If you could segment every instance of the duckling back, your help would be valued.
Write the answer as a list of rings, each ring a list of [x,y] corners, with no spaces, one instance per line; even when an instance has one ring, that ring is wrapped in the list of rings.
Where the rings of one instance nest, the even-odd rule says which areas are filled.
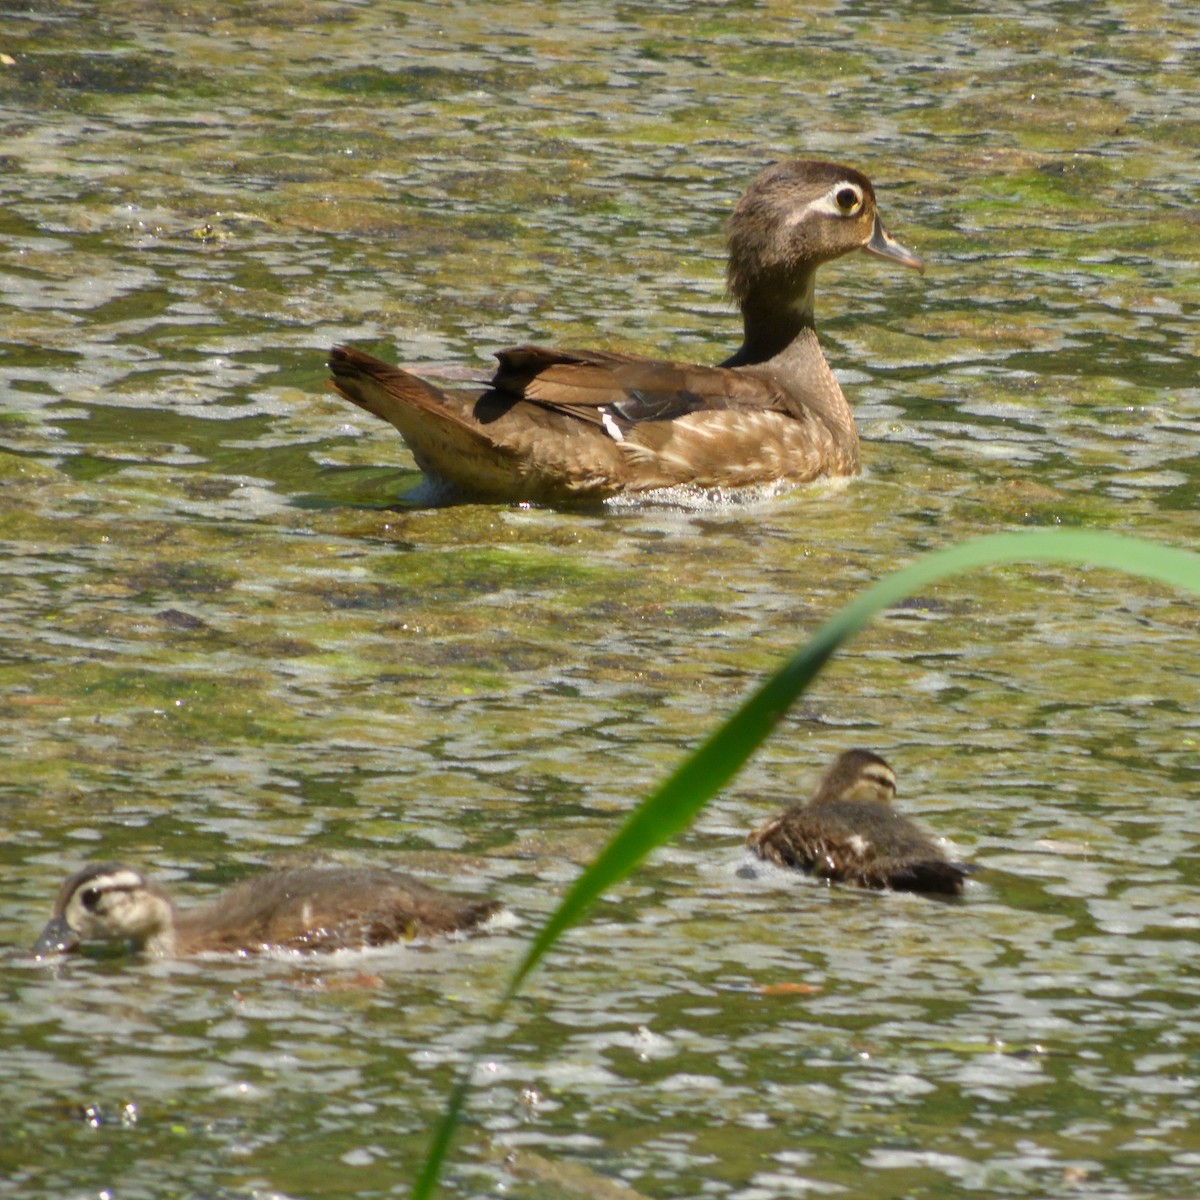
[[[838,800],[796,806],[766,823],[749,835],[748,844],[764,860],[805,871],[833,882],[844,882],[863,887],[955,895],[961,893],[967,868],[948,860],[938,846],[907,818],[896,812],[888,803],[878,801]]]
[[[302,868],[272,872],[242,881],[209,906],[179,912],[176,921],[177,954],[191,954],[213,951],[253,953],[275,948],[314,952],[363,947],[475,929],[503,906],[497,901],[468,899],[441,892],[409,875],[380,869],[354,868]]]

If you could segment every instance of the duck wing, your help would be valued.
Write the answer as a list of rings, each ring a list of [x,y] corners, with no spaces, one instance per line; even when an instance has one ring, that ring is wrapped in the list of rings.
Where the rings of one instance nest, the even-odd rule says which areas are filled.
[[[525,345],[497,352],[499,365],[492,379],[495,406],[525,400],[606,428],[611,436],[626,435],[639,422],[671,421],[702,411],[789,411],[788,396],[772,380],[732,368],[691,365],[611,352],[564,350]]]

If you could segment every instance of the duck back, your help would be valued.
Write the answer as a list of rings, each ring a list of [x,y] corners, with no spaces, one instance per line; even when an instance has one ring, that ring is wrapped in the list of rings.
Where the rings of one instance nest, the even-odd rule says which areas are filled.
[[[749,836],[748,844],[760,857],[780,865],[800,869],[833,882],[845,882],[864,887],[956,895],[962,892],[966,867],[948,860],[938,846],[907,818],[895,811],[888,803],[877,801],[837,800],[822,803],[798,805],[763,825]]]
[[[176,923],[177,954],[192,954],[212,951],[253,953],[274,948],[312,952],[371,946],[475,928],[501,908],[500,902],[462,898],[442,893],[409,875],[377,869],[343,868],[304,868],[271,872],[239,883],[210,905],[178,912]]]

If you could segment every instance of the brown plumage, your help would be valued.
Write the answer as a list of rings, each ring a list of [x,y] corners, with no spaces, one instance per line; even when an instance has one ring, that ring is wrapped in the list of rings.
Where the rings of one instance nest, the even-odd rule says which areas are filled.
[[[863,887],[956,895],[961,893],[968,866],[949,861],[940,848],[916,824],[891,807],[896,788],[895,774],[884,759],[870,751],[858,749],[843,753],[824,776],[811,800],[799,803],[751,833],[746,842],[760,857],[782,866],[798,868],[830,881],[851,883]]]
[[[406,874],[371,868],[319,867],[271,871],[240,882],[210,904],[179,911],[165,891],[132,868],[120,863],[90,864],[68,878],[61,887],[52,917],[33,949],[37,956],[64,952],[87,940],[126,941],[149,955],[179,957],[208,952],[256,953],[273,949],[315,952],[372,946],[474,928],[503,907],[498,902],[451,897]]]
[[[729,225],[729,287],[743,314],[744,340],[741,349],[720,366],[696,366],[626,354],[522,346],[497,353],[499,365],[486,390],[447,391],[352,348],[336,347],[330,356],[333,390],[399,429],[422,470],[455,498],[556,502],[590,500],[684,484],[706,488],[733,487],[856,473],[860,464],[854,417],[820,349],[813,322],[814,275],[819,264],[859,248],[922,271],[923,262],[892,239],[878,219],[871,183],[853,168],[812,160],[794,160],[773,165],[757,177],[735,209]]]

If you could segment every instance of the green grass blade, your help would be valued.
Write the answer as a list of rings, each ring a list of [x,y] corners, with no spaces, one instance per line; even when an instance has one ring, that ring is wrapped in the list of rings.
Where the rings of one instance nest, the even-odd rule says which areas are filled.
[[[696,814],[738,771],[843,642],[862,628],[874,615],[938,579],[980,567],[1034,561],[1074,563],[1123,571],[1200,593],[1200,555],[1123,536],[1094,532],[1050,530],[997,534],[929,554],[872,586],[818,629],[811,639],[755,692],[632,813],[589,868],[580,876],[534,939],[501,998],[497,1020],[527,977],[565,930],[577,923],[602,892],[627,877],[645,856],[687,826]],[[465,1093],[465,1083],[454,1093],[453,1104],[431,1150],[413,1200],[426,1200],[433,1188]]]
[[[470,1085],[477,1056],[473,1054],[455,1086],[446,1109],[435,1131],[421,1172],[411,1192],[412,1200],[422,1200],[432,1195],[461,1114]],[[493,1024],[499,1021],[499,1012],[494,1019]]]

